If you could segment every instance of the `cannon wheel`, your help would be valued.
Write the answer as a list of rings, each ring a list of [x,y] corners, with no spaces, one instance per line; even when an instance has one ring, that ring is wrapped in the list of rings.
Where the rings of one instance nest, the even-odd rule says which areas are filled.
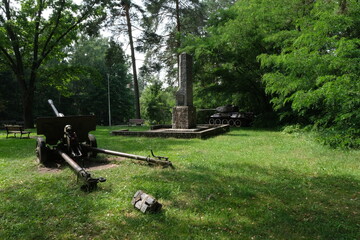
[[[42,138],[38,138],[37,141],[36,150],[36,154],[38,163],[39,163],[43,164],[47,162],[48,158],[48,148],[46,146],[45,140]]]
[[[91,147],[97,148],[97,142],[95,136],[91,134],[88,134],[88,140],[85,142]],[[88,154],[89,157],[96,157],[97,155],[97,153],[92,151],[89,151]]]

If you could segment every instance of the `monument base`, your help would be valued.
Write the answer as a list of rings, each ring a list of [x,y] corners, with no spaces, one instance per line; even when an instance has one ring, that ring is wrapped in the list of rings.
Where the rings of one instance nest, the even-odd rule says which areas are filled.
[[[118,130],[112,131],[112,135],[117,136],[127,136],[146,137],[150,137],[173,138],[178,138],[187,139],[194,138],[205,139],[225,133],[231,130],[229,125],[209,125],[201,124],[196,126],[196,129],[173,129],[171,125],[156,125],[151,127],[152,130],[140,131],[129,131],[128,129]]]
[[[172,121],[172,128],[175,129],[189,129],[196,128],[196,108],[192,106],[177,106],[173,108]]]

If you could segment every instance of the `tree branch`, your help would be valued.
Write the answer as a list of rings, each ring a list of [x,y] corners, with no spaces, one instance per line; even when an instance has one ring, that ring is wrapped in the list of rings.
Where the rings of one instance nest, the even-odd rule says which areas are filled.
[[[37,69],[39,65],[38,61],[39,43],[39,37],[40,33],[39,31],[40,27],[40,23],[43,10],[43,0],[39,0],[38,12],[37,13],[35,20],[35,30],[33,44],[34,48],[33,49],[33,57],[31,71],[29,82],[29,86],[31,87],[34,85],[36,76],[36,69]]]
[[[19,41],[17,36],[13,30],[11,24],[5,23],[4,25],[11,43],[15,56],[16,61],[12,61],[15,69],[13,69],[15,74],[18,75],[18,79],[20,84],[23,88],[23,90],[27,90],[27,86],[24,77],[24,69],[22,57],[20,52],[20,48]],[[6,18],[10,23],[11,21],[10,1],[3,0],[5,11]]]
[[[0,49],[4,56],[8,59],[9,63],[6,65],[9,65],[12,69],[14,72],[16,69],[16,64],[14,60],[14,58],[13,60],[10,54],[9,54],[5,48],[1,47],[0,48]]]
[[[49,44],[53,35],[51,35],[48,39],[46,47],[43,48],[42,55],[41,59],[39,59],[39,64],[46,58],[57,45],[60,41],[64,39],[70,32],[78,26],[86,19],[93,9],[95,2],[93,2],[89,7],[88,5],[87,9],[78,20],[65,31],[55,40],[53,44],[46,49],[48,44]]]
[[[5,23],[5,20],[2,14],[0,14],[0,21],[3,23]],[[5,12],[5,8],[4,10],[3,6],[0,6],[0,8],[3,12],[4,14]]]
[[[60,4],[61,4],[61,6],[58,10],[57,12],[57,16],[54,28],[53,28],[48,37],[42,51],[41,55],[44,56],[44,53],[48,46],[48,44],[49,44],[59,25],[62,13],[63,8],[64,9],[65,2],[66,1],[62,0]]]

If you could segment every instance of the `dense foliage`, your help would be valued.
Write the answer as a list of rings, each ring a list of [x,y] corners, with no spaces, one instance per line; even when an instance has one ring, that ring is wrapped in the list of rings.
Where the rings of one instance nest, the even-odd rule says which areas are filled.
[[[172,87],[177,70],[177,55],[184,51],[194,55],[194,102],[197,108],[214,108],[220,105],[231,104],[238,105],[241,110],[254,112],[258,115],[257,122],[264,126],[280,119],[284,125],[296,124],[316,131],[324,143],[343,147],[360,147],[360,141],[360,64],[360,3],[356,0],[279,0],[263,1],[255,0],[241,1],[225,0],[217,1],[179,0],[171,1],[153,0],[144,2],[142,6],[130,1],[113,2],[108,13],[113,15],[111,23],[120,32],[124,31],[124,5],[131,5],[133,9],[131,21],[144,30],[142,35],[137,39],[135,49],[145,52],[145,63],[140,74],[140,88],[147,86],[142,99],[144,117],[151,122],[167,122],[170,115],[172,88],[166,89],[157,81],[164,76],[164,68],[168,74],[165,81]],[[121,122],[130,117],[133,112],[131,91],[125,87],[129,82],[124,57],[120,46],[110,45],[111,52],[104,55],[108,48],[104,42],[89,42],[87,47],[78,45],[73,50],[70,43],[79,38],[78,30],[96,32],[103,17],[105,2],[85,1],[81,4],[63,1],[57,4],[45,1],[19,0],[19,11],[11,11],[8,15],[6,9],[16,9],[6,0],[2,0],[0,12],[1,56],[0,71],[1,76],[0,117],[19,118],[13,113],[23,111],[25,120],[30,116],[29,107],[39,114],[44,113],[41,104],[48,95],[54,96],[60,105],[73,106],[73,113],[94,112],[105,124],[108,113],[106,109],[107,75],[114,84],[112,91],[115,121]],[[31,95],[35,95],[36,107],[32,106]],[[23,102],[9,101],[22,98]],[[15,80],[21,85],[16,87]],[[49,10],[49,16],[43,13]]]
[[[225,104],[233,104],[238,105],[244,110],[250,110],[258,112],[263,112],[269,108],[268,103],[268,99],[264,92],[261,80],[262,73],[259,64],[255,57],[266,51],[261,34],[257,30],[257,24],[253,21],[245,21],[248,17],[249,9],[233,7],[227,10],[220,11],[209,20],[210,25],[207,31],[207,35],[198,37],[188,37],[186,43],[184,50],[193,54],[195,58],[195,75],[196,77],[195,96],[198,106],[207,108]]]
[[[312,124],[314,128],[319,129],[324,137],[324,141],[334,146],[340,145],[349,147],[360,146],[360,63],[360,5],[358,1],[318,1],[309,5],[309,9],[307,14],[296,19],[298,29],[285,29],[272,34],[265,39],[269,44],[276,44],[282,50],[276,54],[267,54],[259,57],[263,66],[269,72],[263,76],[267,92],[273,96],[272,101],[275,107],[280,113],[282,117],[294,117],[301,123]]]
[[[205,24],[206,6],[204,1],[194,0],[176,0],[172,1],[156,0],[152,0],[150,1],[143,1],[146,10],[141,21],[141,25],[144,30],[139,39],[137,49],[145,53],[145,62],[142,71],[149,73],[157,73],[161,71],[166,72],[166,80],[167,84],[172,85],[177,81],[177,70],[178,54],[177,49],[181,46],[182,36],[191,33],[197,35],[201,33]]]
[[[21,103],[22,102],[18,100],[21,99],[21,93],[18,87],[18,83],[16,81],[13,77],[12,73],[9,71],[3,70],[5,71],[0,71],[0,120],[9,120],[22,121],[21,114],[22,112]]]
[[[171,116],[172,118],[171,109],[175,105],[175,101],[173,97],[174,93],[174,89],[170,87],[165,89],[162,83],[158,80],[153,80],[144,90],[142,94],[141,99],[142,113],[145,119],[146,119],[152,124],[167,124],[171,123]]]
[[[278,0],[268,1],[239,1],[228,9],[218,11],[209,20],[205,36],[187,36],[185,50],[195,55],[196,63],[196,92],[198,106],[212,107],[217,103],[232,103],[259,113],[271,111],[270,102],[285,124],[298,123],[317,130],[324,142],[334,146],[351,147],[359,147],[360,103],[359,59],[360,7],[359,1],[302,1],[282,1]]]
[[[128,62],[120,45],[106,39],[98,38],[85,38],[66,50],[67,58],[61,61],[53,60],[48,62],[39,73],[39,77],[36,86],[34,104],[34,117],[49,116],[54,115],[50,107],[47,102],[49,98],[53,99],[60,112],[62,112],[66,115],[91,114],[95,114],[98,119],[98,124],[108,124],[108,83],[110,88],[110,99],[112,123],[117,124],[127,122],[129,118],[132,118],[134,113],[133,94],[131,87],[131,77],[128,72]],[[21,102],[14,100],[20,96],[20,92],[17,88],[17,84],[10,73],[2,72],[1,74],[3,83],[0,87],[1,91],[0,99],[0,117],[4,120],[22,120],[18,117],[21,113]]]
[[[131,88],[130,90],[131,77],[128,73],[128,64],[121,46],[113,42],[109,43],[107,39],[96,38],[94,39],[84,39],[76,44],[73,48],[69,49],[67,61],[61,63],[60,69],[62,73],[59,73],[54,76],[43,81],[39,89],[38,106],[44,105],[46,112],[50,113],[46,101],[49,85],[53,87],[53,95],[58,96],[54,100],[65,115],[94,114],[97,116],[99,124],[109,124],[108,117],[108,86],[110,91],[111,118],[113,123],[123,123],[132,117],[134,111],[133,106],[133,98]],[[55,65],[55,69],[51,68],[48,72],[58,72],[59,65]],[[41,114],[45,114],[44,110]]]
[[[36,84],[40,76],[39,73],[46,62],[52,59],[60,59],[64,57],[63,52],[63,48],[70,45],[72,41],[78,38],[80,31],[93,33],[97,31],[100,23],[103,19],[105,15],[103,10],[107,1],[91,0],[85,0],[80,3],[76,3],[73,1],[54,1],[44,0],[40,1],[30,0],[1,0],[0,5],[0,69],[6,69],[12,72],[14,77],[18,83],[21,91],[22,109],[23,118],[26,127],[33,127],[34,123],[33,112],[33,107]]]

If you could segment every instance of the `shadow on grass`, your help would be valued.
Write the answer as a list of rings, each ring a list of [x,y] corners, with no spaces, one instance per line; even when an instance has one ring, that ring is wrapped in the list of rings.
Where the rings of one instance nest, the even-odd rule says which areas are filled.
[[[349,176],[331,176],[323,175],[315,176],[298,174],[282,168],[275,168],[267,169],[260,166],[247,164],[230,164],[226,166],[221,165],[216,168],[225,168],[230,174],[221,174],[217,171],[203,166],[185,171],[163,171],[154,176],[141,177],[143,182],[164,181],[170,185],[163,184],[161,189],[155,185],[147,185],[146,191],[161,199],[165,202],[165,214],[157,216],[146,216],[126,219],[130,226],[139,226],[150,219],[153,224],[139,229],[131,229],[144,236],[149,234],[156,238],[163,237],[168,239],[185,238],[216,238],[249,239],[360,239],[359,222],[360,224],[359,181]],[[240,172],[235,176],[230,176],[236,172]],[[154,227],[156,232],[150,231]]]
[[[227,133],[226,132],[226,136],[242,137],[248,137],[249,135],[249,134],[234,132],[235,131],[231,131]]]
[[[36,140],[29,138],[20,139],[18,138],[0,138],[0,159],[14,160],[14,161],[28,157],[35,156],[35,150]]]
[[[74,185],[74,179],[68,181],[57,175],[52,175],[51,178],[40,178],[35,181],[12,185],[11,187],[0,190],[1,197],[0,210],[0,220],[1,224],[0,233],[0,239],[77,239],[75,237],[85,234],[96,235],[95,229],[88,227],[92,224],[89,220],[99,208],[102,204],[97,203],[92,196],[79,190],[79,186]]]
[[[134,175],[130,177],[132,190],[141,189],[159,199],[164,205],[161,214],[143,214],[126,204],[118,208],[112,206],[117,204],[116,190],[109,190],[105,184],[96,192],[87,194],[80,191],[74,182],[57,175],[49,177],[40,177],[31,183],[23,182],[1,190],[0,217],[1,226],[0,239],[73,239],[81,237],[88,239],[138,239],[146,237],[146,239],[351,239],[360,239],[359,224],[359,191],[360,181],[349,176],[303,175],[281,168],[266,168],[253,164],[216,164],[210,168],[206,166],[194,166],[186,169],[153,171],[146,175]],[[113,214],[107,218],[99,220],[96,216],[103,216],[107,211]],[[118,189],[117,183],[112,179],[113,189]],[[122,200],[130,201],[129,196],[122,196]],[[111,203],[101,201],[110,198]]]
[[[325,239],[360,239],[360,218],[359,214],[360,180],[352,176],[337,176],[321,174],[301,173],[275,166],[265,167],[256,164],[212,162],[208,165],[201,162],[185,162],[175,170],[135,168],[132,164],[124,164],[123,173],[119,167],[100,188],[97,192],[87,194],[80,191],[78,186],[74,186],[74,179],[64,178],[64,174],[45,176],[32,173],[35,179],[26,178],[22,180],[21,171],[15,169],[12,178],[17,177],[16,183],[0,188],[0,239],[145,239]],[[175,145],[177,149],[196,144],[196,141],[180,140],[147,139],[110,137],[99,134],[99,147],[133,153],[151,147],[162,155],[163,151],[171,149]],[[160,214],[143,214],[133,209],[130,203],[131,195],[141,189],[157,198],[165,206]],[[7,142],[8,146],[3,148],[4,166],[9,168],[7,155],[12,154],[22,156],[19,161],[12,155],[11,159],[20,165],[23,160],[34,154],[35,142],[20,141],[25,145],[12,147],[12,142]],[[18,148],[18,152],[12,153]]]

